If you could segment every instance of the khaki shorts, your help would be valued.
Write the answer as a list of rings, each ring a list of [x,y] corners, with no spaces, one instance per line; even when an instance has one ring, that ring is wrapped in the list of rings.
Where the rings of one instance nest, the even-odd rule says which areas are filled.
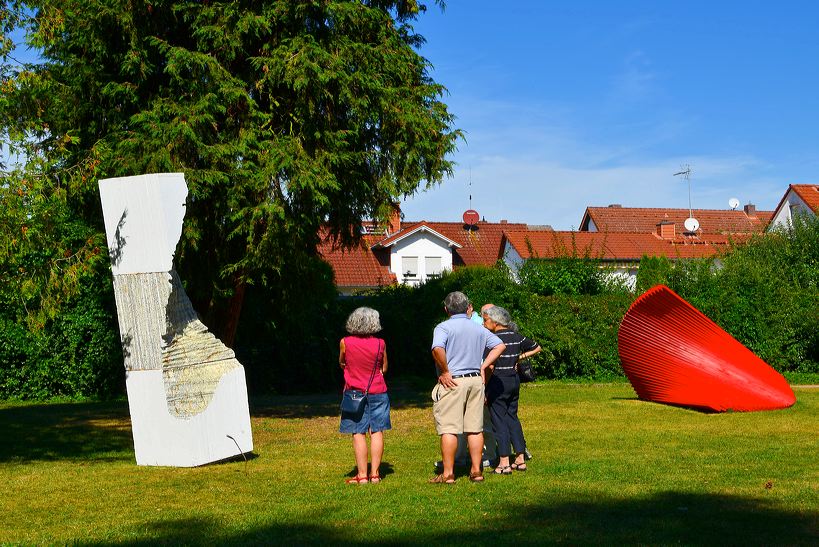
[[[483,431],[484,413],[484,386],[481,376],[458,378],[454,380],[458,385],[454,388],[448,390],[439,383],[432,389],[433,411],[437,433],[444,434],[478,433]]]

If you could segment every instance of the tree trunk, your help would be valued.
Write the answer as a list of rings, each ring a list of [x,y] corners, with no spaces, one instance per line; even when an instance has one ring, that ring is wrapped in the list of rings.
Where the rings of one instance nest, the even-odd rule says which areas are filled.
[[[221,306],[219,306],[220,310],[216,315],[214,323],[214,334],[228,347],[233,348],[243,305],[246,289],[246,282],[239,280],[235,280],[233,295]]]

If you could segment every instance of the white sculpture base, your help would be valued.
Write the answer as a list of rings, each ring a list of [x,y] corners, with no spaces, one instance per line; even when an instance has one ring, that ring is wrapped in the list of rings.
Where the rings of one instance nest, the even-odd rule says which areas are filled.
[[[137,465],[193,467],[238,456],[252,451],[253,445],[244,368],[236,367],[221,378],[210,403],[204,411],[189,418],[179,418],[171,415],[168,408],[162,370],[133,370],[126,373],[126,381]]]

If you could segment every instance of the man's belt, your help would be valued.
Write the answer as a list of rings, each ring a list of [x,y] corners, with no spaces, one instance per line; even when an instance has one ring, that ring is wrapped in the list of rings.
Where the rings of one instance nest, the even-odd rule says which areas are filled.
[[[476,377],[480,376],[480,372],[472,372],[468,373],[456,375],[453,375],[452,378],[455,379],[469,377]]]

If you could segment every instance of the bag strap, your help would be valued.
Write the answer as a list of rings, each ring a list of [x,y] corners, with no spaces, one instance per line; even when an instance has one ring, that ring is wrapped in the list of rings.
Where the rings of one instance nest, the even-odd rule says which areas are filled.
[[[374,378],[376,370],[378,367],[379,355],[381,351],[381,340],[379,340],[374,364],[370,379],[369,380],[367,388],[364,393],[365,397],[368,393]]]

